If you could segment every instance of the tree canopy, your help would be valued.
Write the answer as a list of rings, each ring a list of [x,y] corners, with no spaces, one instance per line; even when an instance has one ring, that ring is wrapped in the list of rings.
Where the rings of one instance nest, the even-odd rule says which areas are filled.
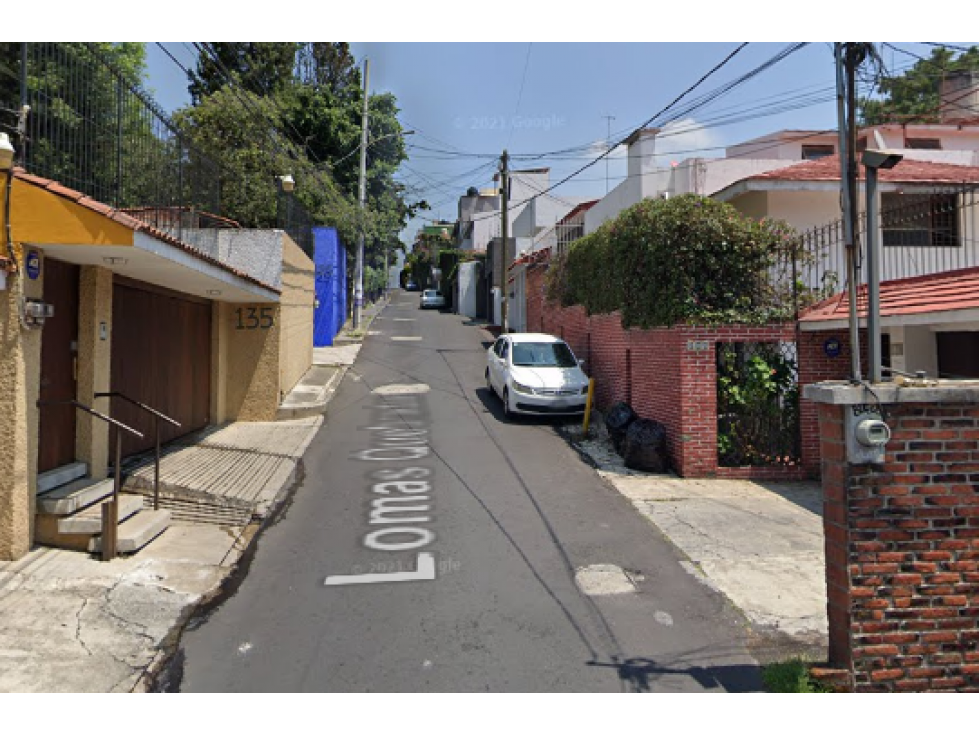
[[[862,125],[875,125],[890,122],[909,122],[930,123],[939,122],[940,88],[942,79],[950,72],[979,70],[979,47],[974,46],[957,55],[955,51],[944,47],[934,47],[929,58],[922,58],[902,75],[882,78],[879,83],[882,98],[860,98],[858,105]],[[979,109],[974,113],[979,116]]]
[[[231,83],[231,76],[249,91],[262,95],[275,95],[291,80],[299,44],[291,42],[211,42],[207,46],[214,54],[201,53],[196,70],[190,72],[189,91],[195,103]]]
[[[274,213],[273,173],[292,173],[297,182],[296,195],[319,223],[335,225],[348,248],[356,242],[361,226],[365,230],[367,265],[382,266],[385,253],[401,245],[396,235],[423,203],[408,203],[405,188],[393,176],[407,156],[395,98],[392,94],[372,94],[369,101],[369,135],[367,165],[367,217],[361,217],[357,203],[363,95],[360,72],[347,43],[308,42],[286,43],[214,43],[205,44],[197,68],[190,74],[189,87],[194,104],[177,115],[183,129],[197,140],[207,141],[207,150],[216,150],[233,171],[265,172],[269,184],[258,198],[236,202],[228,215],[252,226],[267,226]]]
[[[769,219],[759,221],[743,215],[728,204],[691,194],[666,199],[647,199],[627,209],[594,232],[572,243],[568,254],[553,261],[547,275],[547,296],[565,306],[582,305],[589,314],[621,312],[623,326],[647,328],[680,324],[759,323],[782,320],[793,317],[792,278],[773,277],[791,255],[796,233],[784,223]]]

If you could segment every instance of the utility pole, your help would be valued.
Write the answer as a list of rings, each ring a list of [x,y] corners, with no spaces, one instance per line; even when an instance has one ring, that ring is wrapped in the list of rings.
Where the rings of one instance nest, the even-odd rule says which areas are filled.
[[[501,224],[502,238],[501,259],[502,263],[501,272],[501,333],[507,333],[508,300],[507,289],[508,263],[509,248],[508,193],[509,186],[508,167],[508,152],[504,150],[501,157]]]
[[[352,325],[354,329],[359,328],[363,303],[364,289],[364,275],[365,223],[364,219],[366,211],[366,165],[367,159],[369,84],[369,59],[364,60],[364,76],[363,85],[364,101],[362,117],[362,126],[360,160],[359,191],[359,202],[361,218],[355,269],[354,309]]]
[[[611,142],[611,121],[617,118],[613,117],[615,116],[607,115],[602,116],[607,120],[607,131],[606,146],[608,147]],[[605,159],[606,167],[606,193],[609,193],[609,161],[610,155],[606,155]]]
[[[855,87],[856,55],[849,44],[835,43],[837,77],[838,129],[841,170],[841,206],[843,214],[843,221],[848,291],[851,362],[851,380],[858,383],[862,380],[860,356],[859,321],[857,311],[857,282],[859,246],[857,232],[857,167],[856,162]]]

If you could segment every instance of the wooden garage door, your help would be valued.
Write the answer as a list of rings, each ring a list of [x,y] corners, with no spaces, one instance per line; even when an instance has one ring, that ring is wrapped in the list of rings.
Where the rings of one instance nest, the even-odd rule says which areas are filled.
[[[116,277],[114,286],[113,310],[111,388],[157,409],[182,423],[179,429],[164,423],[161,427],[163,441],[167,441],[206,426],[209,419],[211,347],[211,305],[208,301],[190,299],[179,294]],[[130,455],[153,447],[152,422],[147,414],[121,400],[112,399],[112,415],[146,434],[142,440],[127,434],[123,442],[123,454]]]

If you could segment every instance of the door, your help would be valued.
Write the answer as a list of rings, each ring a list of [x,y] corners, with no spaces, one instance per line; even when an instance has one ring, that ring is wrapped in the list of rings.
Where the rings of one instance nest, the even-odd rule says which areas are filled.
[[[113,292],[113,311],[111,388],[164,413],[181,423],[180,429],[161,423],[161,438],[165,442],[208,425],[210,412],[211,302],[117,277]],[[113,399],[112,416],[144,433],[143,440],[126,433],[123,438],[123,454],[128,456],[154,447],[153,422],[148,414],[121,400]]]
[[[939,376],[943,378],[974,378],[979,377],[979,332],[940,332],[936,334]]]
[[[40,389],[39,400],[44,401],[63,401],[76,399],[79,278],[79,266],[46,257],[44,261],[43,301],[54,306],[54,315],[46,320],[42,332]],[[49,405],[40,407],[38,457],[38,472],[42,473],[71,463],[75,460],[76,409],[69,405]]]

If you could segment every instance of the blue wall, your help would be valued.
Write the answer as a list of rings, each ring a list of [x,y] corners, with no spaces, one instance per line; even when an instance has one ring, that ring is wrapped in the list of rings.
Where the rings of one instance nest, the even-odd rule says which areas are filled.
[[[314,347],[332,346],[334,338],[345,323],[347,307],[346,254],[334,228],[314,227],[313,232],[315,251],[314,259],[316,278],[316,296],[320,305],[315,309],[314,324]]]

